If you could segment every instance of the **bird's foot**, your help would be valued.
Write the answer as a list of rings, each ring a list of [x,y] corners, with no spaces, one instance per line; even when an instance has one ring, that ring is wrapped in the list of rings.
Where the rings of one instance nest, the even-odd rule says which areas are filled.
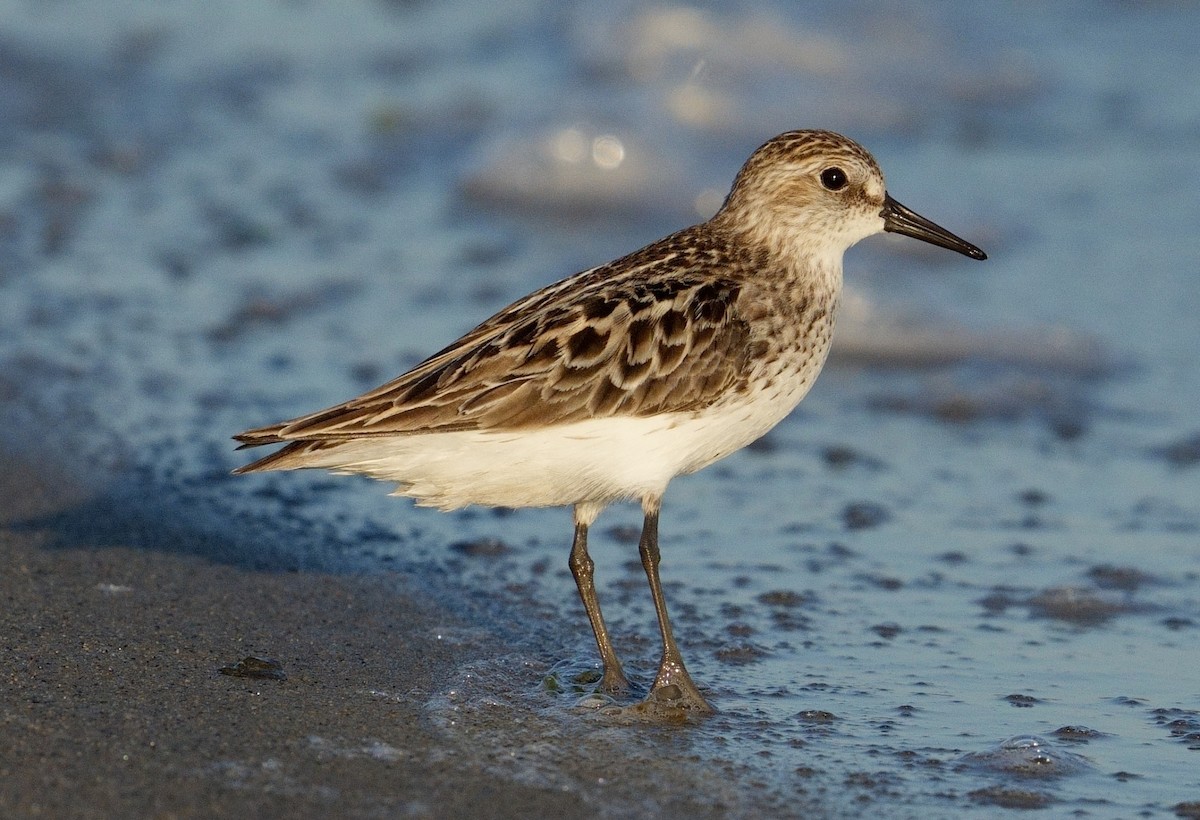
[[[698,714],[710,714],[716,711],[702,695],[680,660],[664,660],[657,675],[647,701],[656,705],[675,709],[679,709]]]
[[[633,690],[620,665],[615,667],[606,665],[596,691],[608,695],[627,695]]]

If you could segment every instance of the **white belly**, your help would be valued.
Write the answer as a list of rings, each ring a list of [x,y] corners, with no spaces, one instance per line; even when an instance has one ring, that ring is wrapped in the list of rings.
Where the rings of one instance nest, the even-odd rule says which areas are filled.
[[[661,496],[673,476],[694,472],[754,441],[786,416],[806,393],[811,380],[756,395],[753,401],[732,404],[698,413],[675,413],[646,417],[616,417],[590,420],[546,428],[515,431],[468,431],[363,439],[306,455],[296,467],[321,467],[344,473],[361,473],[399,484],[395,494],[414,497],[419,505],[451,509],[473,504],[514,507],[564,505],[587,501],[605,503],[619,499]]]

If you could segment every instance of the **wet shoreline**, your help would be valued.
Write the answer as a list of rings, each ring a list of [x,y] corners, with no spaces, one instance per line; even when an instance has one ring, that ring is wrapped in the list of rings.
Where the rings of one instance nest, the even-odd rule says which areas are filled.
[[[624,726],[628,742],[590,721],[590,711],[539,718],[538,711],[495,716],[510,729],[492,728],[510,742],[542,725],[545,733],[523,740],[538,747],[544,777],[540,784],[520,770],[506,776],[504,760],[517,746],[490,746],[486,731],[457,729],[429,711],[430,698],[453,696],[456,671],[483,663],[505,641],[455,614],[453,602],[435,603],[401,572],[337,573],[242,567],[176,552],[165,526],[159,548],[147,531],[127,534],[141,547],[119,547],[106,523],[101,544],[73,524],[69,544],[52,522],[88,495],[62,476],[12,453],[0,450],[0,493],[6,500],[0,532],[7,568],[0,576],[1,628],[9,652],[10,672],[0,702],[10,738],[0,759],[0,813],[9,816],[99,817],[142,816],[207,817],[252,814],[261,817],[336,816],[618,817],[646,810],[714,818],[779,809],[778,795],[751,796],[732,779],[709,789],[690,763],[659,758],[638,738],[648,727]],[[265,674],[231,675],[229,669],[248,657],[272,662]],[[673,783],[656,791],[653,781]]]

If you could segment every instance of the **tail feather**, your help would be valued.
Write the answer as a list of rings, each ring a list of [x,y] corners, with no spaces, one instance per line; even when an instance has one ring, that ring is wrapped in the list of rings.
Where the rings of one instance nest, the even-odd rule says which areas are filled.
[[[327,451],[354,445],[364,439],[391,438],[396,434],[380,433],[361,433],[355,436],[340,436],[328,434],[314,437],[299,438],[290,431],[291,421],[245,431],[232,437],[239,443],[237,450],[275,444],[286,444],[283,448],[265,457],[234,470],[234,475],[273,470],[286,470],[313,467],[336,469],[343,466],[344,460],[339,458],[330,459]]]
[[[277,470],[297,469],[310,466],[318,466],[310,463],[306,457],[317,451],[334,445],[335,442],[302,440],[290,442],[287,446],[265,457],[251,463],[235,469],[232,474],[239,475],[254,472]],[[271,439],[264,438],[244,442],[238,449],[283,442],[281,438]],[[239,435],[238,440],[243,440]]]
[[[292,441],[289,446],[256,461],[233,470],[233,474],[238,475],[254,472],[283,469],[288,469],[288,462],[294,459],[300,452],[305,450],[310,442],[304,441]],[[280,435],[283,425],[276,424],[248,430],[232,437],[239,443],[238,450],[280,443],[289,441]]]

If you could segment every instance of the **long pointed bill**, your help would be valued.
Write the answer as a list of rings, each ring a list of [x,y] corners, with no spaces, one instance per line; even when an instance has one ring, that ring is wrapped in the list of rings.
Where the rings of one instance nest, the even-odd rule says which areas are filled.
[[[983,260],[988,257],[982,250],[914,212],[893,199],[890,195],[885,194],[884,205],[881,214],[884,220],[884,230],[913,237],[941,247],[956,251],[977,260]]]

